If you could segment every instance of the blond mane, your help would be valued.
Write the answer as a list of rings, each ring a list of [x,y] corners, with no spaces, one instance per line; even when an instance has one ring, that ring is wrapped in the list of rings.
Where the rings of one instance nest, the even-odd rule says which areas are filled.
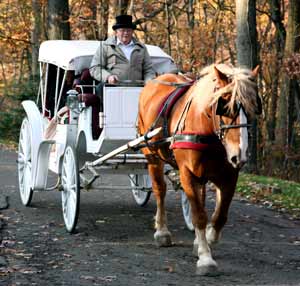
[[[204,68],[200,73],[201,78],[197,83],[197,90],[200,90],[201,94],[206,94],[209,98],[211,106],[224,94],[231,93],[232,95],[227,105],[231,113],[233,113],[235,104],[238,102],[242,105],[247,115],[251,117],[255,115],[257,108],[258,110],[257,90],[257,86],[255,77],[251,70],[242,68],[236,68],[229,65],[223,64],[216,65],[212,65]],[[217,90],[217,78],[215,72],[214,67],[227,76],[230,81],[228,85],[222,88]]]

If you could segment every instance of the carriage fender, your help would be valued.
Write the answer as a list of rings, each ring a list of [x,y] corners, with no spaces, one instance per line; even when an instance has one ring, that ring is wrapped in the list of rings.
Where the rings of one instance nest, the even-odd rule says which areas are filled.
[[[34,182],[34,177],[36,173],[37,161],[37,157],[39,146],[43,139],[43,133],[44,129],[43,124],[43,119],[41,114],[35,102],[30,100],[26,100],[22,102],[22,105],[26,113],[29,122],[31,127],[30,130],[31,130],[31,134],[32,166],[32,182]]]

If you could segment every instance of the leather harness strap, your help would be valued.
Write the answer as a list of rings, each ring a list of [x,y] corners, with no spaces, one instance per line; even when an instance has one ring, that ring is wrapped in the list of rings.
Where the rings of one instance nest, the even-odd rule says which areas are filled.
[[[156,118],[151,126],[149,130],[153,130],[157,125],[159,120],[163,118],[163,133],[164,137],[168,137],[169,136],[168,129],[168,118],[172,108],[180,97],[185,94],[188,89],[192,86],[194,82],[182,83],[178,84],[178,83],[167,82],[163,81],[162,83],[165,84],[169,83],[168,84],[176,87],[176,89],[170,93],[165,101],[161,107],[160,106],[159,112]],[[151,80],[154,81],[158,81],[156,80]]]
[[[185,134],[180,133],[174,135],[174,141],[177,142],[188,142],[197,143],[210,144],[215,143],[219,141],[219,138],[215,135],[211,135],[193,134],[189,133]]]

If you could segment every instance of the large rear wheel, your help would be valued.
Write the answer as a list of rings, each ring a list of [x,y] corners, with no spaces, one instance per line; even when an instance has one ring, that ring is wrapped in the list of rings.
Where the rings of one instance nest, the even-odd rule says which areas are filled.
[[[19,139],[18,154],[18,175],[19,187],[20,197],[23,205],[29,206],[31,202],[33,194],[32,185],[32,157],[31,134],[31,126],[27,118],[24,118],[21,126]]]
[[[75,230],[78,219],[80,202],[80,184],[78,164],[75,151],[73,147],[67,146],[64,156],[62,166],[61,178],[62,184],[62,204],[63,216],[65,224],[67,231],[71,233]]]
[[[184,191],[182,189],[181,192],[181,200],[183,216],[187,227],[190,231],[194,231],[194,227],[192,222],[192,218],[191,207],[188,199]]]
[[[145,206],[149,200],[151,195],[151,190],[152,186],[150,176],[147,174],[130,174],[129,176],[132,189],[132,193],[134,198],[136,202],[139,206]]]

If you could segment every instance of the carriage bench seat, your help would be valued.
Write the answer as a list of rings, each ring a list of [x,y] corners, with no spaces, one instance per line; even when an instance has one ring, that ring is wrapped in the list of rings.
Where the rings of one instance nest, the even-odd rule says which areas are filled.
[[[88,93],[83,93],[78,95],[78,98],[80,102],[84,102],[86,107],[91,107],[92,109],[92,133],[93,139],[98,139],[98,136],[99,138],[101,132],[101,128],[99,126],[99,118],[100,106],[101,104],[100,99],[96,94]]]

